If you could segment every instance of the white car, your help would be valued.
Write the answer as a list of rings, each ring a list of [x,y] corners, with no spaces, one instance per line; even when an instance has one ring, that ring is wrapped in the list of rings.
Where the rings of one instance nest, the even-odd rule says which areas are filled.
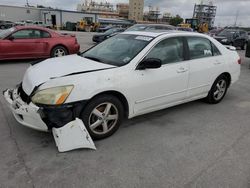
[[[62,128],[67,124],[78,119],[82,120],[91,137],[95,139],[105,138],[113,134],[118,128],[124,118],[129,118],[202,98],[206,98],[207,102],[214,104],[220,102],[225,95],[229,86],[238,80],[240,73],[240,59],[236,51],[232,48],[228,49],[212,38],[203,34],[173,31],[165,32],[142,32],[131,31],[122,33],[107,40],[79,55],[71,55],[63,57],[49,59],[28,68],[21,83],[17,88],[5,90],[4,95],[18,122],[26,126],[39,130],[45,131]]]

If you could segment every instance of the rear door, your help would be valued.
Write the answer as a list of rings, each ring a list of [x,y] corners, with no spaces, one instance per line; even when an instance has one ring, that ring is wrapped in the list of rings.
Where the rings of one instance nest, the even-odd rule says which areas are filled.
[[[206,38],[200,37],[187,37],[187,41],[189,49],[189,56],[190,60],[188,61],[189,63],[190,71],[188,87],[188,98],[194,98],[202,96],[207,95],[208,91],[209,91],[212,84],[220,73],[222,73],[222,72],[224,68],[224,61],[221,54],[217,48],[211,41]]]
[[[14,33],[10,36],[7,38],[11,38],[11,40],[7,39],[3,40],[2,45],[5,58],[10,58],[8,57],[15,58],[28,58],[32,57],[36,58],[41,57],[44,52],[46,45],[47,44],[42,41],[41,40],[41,34],[40,30],[32,29],[22,29]]]

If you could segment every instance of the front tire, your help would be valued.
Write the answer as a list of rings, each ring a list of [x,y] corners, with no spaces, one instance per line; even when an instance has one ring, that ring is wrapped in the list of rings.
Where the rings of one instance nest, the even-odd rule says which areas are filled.
[[[229,84],[229,82],[226,76],[224,75],[222,75],[217,78],[212,86],[211,90],[209,92],[207,98],[206,96],[206,101],[211,104],[216,104],[222,101],[222,100],[226,94]]]
[[[90,135],[94,140],[103,139],[108,137],[115,133],[118,129],[123,119],[124,115],[124,109],[122,104],[119,99],[114,96],[110,95],[100,95],[91,100],[84,109],[82,113],[80,118],[83,120],[84,124]]]
[[[68,55],[68,52],[66,48],[62,46],[57,46],[53,48],[51,52],[51,57],[60,57]]]

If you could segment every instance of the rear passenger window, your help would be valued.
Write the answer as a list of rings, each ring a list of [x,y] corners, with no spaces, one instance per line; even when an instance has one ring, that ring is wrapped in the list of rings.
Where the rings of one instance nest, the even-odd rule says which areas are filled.
[[[221,55],[221,54],[217,47],[212,43],[210,44],[212,44],[213,54],[215,56]]]
[[[50,38],[50,34],[49,33],[45,31],[41,31],[41,38]]]
[[[146,58],[156,58],[161,60],[163,65],[164,64],[179,62],[184,60],[183,53],[183,42],[182,38],[168,38],[170,39],[166,39],[158,43],[149,53]]]
[[[207,57],[213,56],[211,44],[209,40],[204,38],[198,37],[188,37],[187,40],[189,48],[190,55],[190,59],[195,59]]]

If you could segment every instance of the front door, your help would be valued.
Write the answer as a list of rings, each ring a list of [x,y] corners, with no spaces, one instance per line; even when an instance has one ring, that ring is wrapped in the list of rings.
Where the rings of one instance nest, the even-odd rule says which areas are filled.
[[[144,59],[151,58],[156,58],[162,60],[162,67],[157,69],[135,70],[135,84],[133,85],[134,97],[133,101],[135,101],[134,108],[134,114],[141,114],[164,108],[181,102],[184,100],[187,92],[188,79],[189,69],[188,65],[184,59],[184,51],[183,38],[171,38],[165,39],[158,43],[148,54]]]

